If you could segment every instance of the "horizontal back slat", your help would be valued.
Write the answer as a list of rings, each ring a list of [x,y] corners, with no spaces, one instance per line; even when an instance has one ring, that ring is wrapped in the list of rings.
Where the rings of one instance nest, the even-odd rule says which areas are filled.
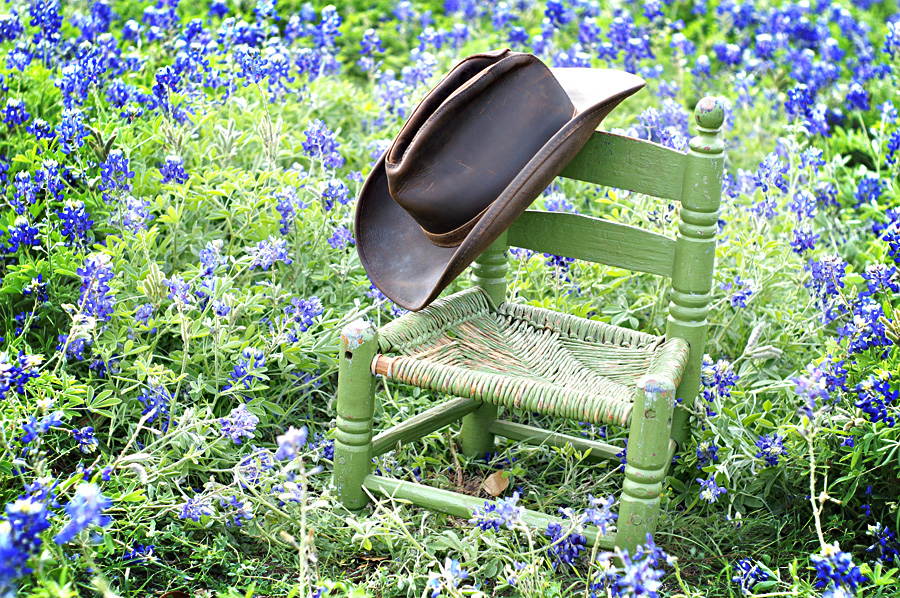
[[[675,240],[657,233],[618,223],[577,214],[534,211],[526,211],[512,225],[508,231],[507,243],[511,246],[633,270],[671,277],[673,272]]]
[[[611,187],[628,190],[665,199],[681,201],[683,173],[686,155],[654,143],[604,132],[595,132],[581,151],[567,166],[560,176]]]

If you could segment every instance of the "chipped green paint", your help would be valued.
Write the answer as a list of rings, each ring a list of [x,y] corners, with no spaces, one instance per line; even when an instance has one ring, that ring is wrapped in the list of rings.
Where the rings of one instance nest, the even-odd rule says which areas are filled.
[[[363,479],[371,470],[374,403],[374,377],[370,370],[377,348],[377,331],[371,323],[364,320],[357,320],[342,329],[340,346],[337,406],[337,423],[335,435],[334,478],[338,498],[346,508],[352,511],[359,511],[367,504],[368,498],[362,487]]]

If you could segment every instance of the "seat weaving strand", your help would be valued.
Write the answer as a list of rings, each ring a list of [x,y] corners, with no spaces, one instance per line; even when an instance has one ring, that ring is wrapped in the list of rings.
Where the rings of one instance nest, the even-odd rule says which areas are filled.
[[[637,378],[651,372],[665,375],[678,382],[687,360],[687,345],[682,342],[667,342],[663,338],[525,305],[503,304],[494,310],[485,292],[477,287],[440,300],[421,312],[407,314],[384,327],[379,334],[380,349],[387,355],[380,358],[387,366],[383,370],[387,378],[442,392],[535,412],[552,414],[586,422],[628,425]]]

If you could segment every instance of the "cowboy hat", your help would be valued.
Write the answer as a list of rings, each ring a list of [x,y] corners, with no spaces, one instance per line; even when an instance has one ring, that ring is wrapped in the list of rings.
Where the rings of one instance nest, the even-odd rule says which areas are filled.
[[[417,106],[386,153],[378,161],[362,186],[355,213],[355,238],[361,263],[376,287],[399,306],[416,311],[426,306],[515,221],[574,157],[613,108],[646,84],[643,79],[626,72],[606,69],[572,68],[549,69],[533,55],[502,50],[472,55],[455,66]]]

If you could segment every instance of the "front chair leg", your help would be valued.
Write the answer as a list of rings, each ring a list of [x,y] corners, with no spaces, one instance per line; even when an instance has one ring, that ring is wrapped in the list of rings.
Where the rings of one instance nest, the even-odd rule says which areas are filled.
[[[339,499],[347,509],[356,512],[361,510],[368,504],[368,497],[363,488],[364,479],[371,471],[373,452],[372,448],[375,378],[371,371],[371,365],[378,349],[377,331],[371,322],[360,319],[348,325],[341,332],[337,405],[337,428],[335,436],[334,465],[334,481]]]
[[[645,543],[647,533],[654,533],[658,522],[662,486],[668,467],[668,454],[675,394],[675,385],[665,378],[649,375],[638,380],[626,456],[625,478],[619,511],[616,545],[632,554],[638,545]]]

